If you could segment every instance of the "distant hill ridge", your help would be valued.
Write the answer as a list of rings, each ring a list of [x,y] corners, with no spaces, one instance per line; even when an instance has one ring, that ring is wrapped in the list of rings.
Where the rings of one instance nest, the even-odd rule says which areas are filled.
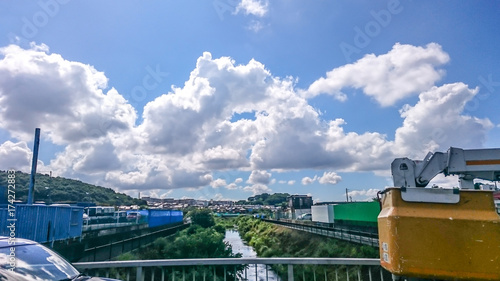
[[[147,203],[143,200],[133,198],[125,194],[115,192],[113,189],[90,184],[77,180],[60,177],[51,177],[45,174],[37,174],[35,182],[35,196],[34,201],[42,201],[46,203],[64,203],[91,202],[97,205],[117,206],[124,205],[144,205]],[[30,174],[17,171],[15,174],[15,194],[16,200],[27,202],[28,189],[30,180]],[[5,203],[7,198],[6,189],[8,185],[8,176],[7,171],[0,170],[0,188],[0,192],[4,193],[0,201]]]

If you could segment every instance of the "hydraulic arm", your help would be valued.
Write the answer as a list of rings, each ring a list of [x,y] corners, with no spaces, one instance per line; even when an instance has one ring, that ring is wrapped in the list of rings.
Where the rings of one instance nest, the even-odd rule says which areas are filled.
[[[446,176],[451,175],[458,175],[459,179],[459,187],[465,189],[469,189],[473,188],[473,180],[477,178],[493,181],[500,181],[500,149],[482,149],[466,150],[452,147],[446,152],[428,153],[424,160],[420,161],[416,161],[405,158],[398,158],[393,161],[391,168],[395,187],[425,187],[437,174],[442,173]]]
[[[493,181],[500,181],[500,149],[484,149],[466,150],[452,147],[446,152],[429,153],[421,162],[403,158],[395,159],[391,165],[393,178],[395,187],[388,188],[382,192],[382,209],[378,217],[378,223],[381,265],[393,274],[395,280],[402,277],[452,280],[500,280],[500,256],[497,251],[500,247],[500,217],[495,208],[492,191],[474,190],[473,179],[483,179]],[[460,189],[425,188],[438,173],[446,175],[458,175]]]

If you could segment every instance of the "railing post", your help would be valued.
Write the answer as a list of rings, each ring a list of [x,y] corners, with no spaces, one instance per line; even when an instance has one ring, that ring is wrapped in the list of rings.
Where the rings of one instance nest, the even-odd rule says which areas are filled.
[[[142,281],[142,266],[138,266],[137,269],[136,276],[136,280],[138,281]]]
[[[112,249],[113,245],[112,241],[109,245],[110,249],[109,250],[109,259],[107,260],[111,260],[112,256]]]
[[[293,264],[288,264],[288,281],[294,281],[293,266]]]

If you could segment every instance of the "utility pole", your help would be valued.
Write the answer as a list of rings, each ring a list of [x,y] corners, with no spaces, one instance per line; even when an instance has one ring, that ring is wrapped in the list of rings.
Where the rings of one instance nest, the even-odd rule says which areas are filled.
[[[37,165],[38,153],[40,138],[40,128],[36,128],[35,131],[33,154],[31,173],[30,180],[27,203],[28,205],[32,205],[33,204],[34,194],[34,190],[35,180]]]

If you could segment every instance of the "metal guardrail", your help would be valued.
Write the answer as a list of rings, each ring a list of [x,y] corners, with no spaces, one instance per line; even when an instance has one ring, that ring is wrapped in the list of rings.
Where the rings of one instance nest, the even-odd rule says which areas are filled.
[[[311,224],[295,223],[287,221],[278,220],[274,220],[264,219],[264,221],[284,226],[292,229],[299,230],[319,235],[321,235],[351,242],[370,246],[379,248],[378,233],[369,232],[357,230],[341,227],[328,227],[312,225]]]
[[[84,272],[94,272],[98,274],[103,274],[107,277],[121,278],[128,281],[161,280],[226,280],[285,280],[289,281],[304,280],[324,281],[329,280],[374,280],[392,280],[391,274],[381,268],[379,259],[324,258],[218,258],[214,259],[174,259],[152,260],[140,260],[74,263],[75,267]],[[269,274],[273,266],[281,266],[283,276],[274,277],[270,279]],[[258,270],[256,265],[264,265],[266,270]],[[253,271],[250,267],[252,264],[255,268],[255,277]],[[250,270],[253,275],[248,274]]]
[[[79,260],[82,261],[102,261],[109,260],[123,253],[128,252],[152,243],[157,239],[161,237],[164,237],[175,234],[176,232],[188,227],[190,225],[184,224],[178,225],[166,225],[170,227],[150,232],[121,240],[85,249],[82,254]]]
[[[126,226],[139,225],[138,223],[132,222],[122,222],[120,223],[113,223],[93,224],[84,224],[82,228],[82,232],[86,232],[96,230],[101,230],[105,229],[122,227]]]

